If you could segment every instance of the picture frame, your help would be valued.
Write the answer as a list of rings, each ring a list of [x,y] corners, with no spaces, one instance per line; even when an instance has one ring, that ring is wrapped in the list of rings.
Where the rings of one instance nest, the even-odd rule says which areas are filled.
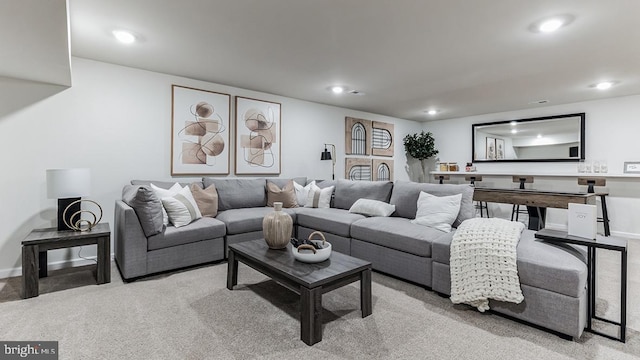
[[[171,144],[171,175],[228,175],[230,171],[230,124],[231,96],[227,94],[172,84]]]
[[[632,162],[624,162],[624,166],[623,171],[624,173],[635,174],[640,174],[640,161],[636,161]]]
[[[505,159],[505,140],[500,138],[496,138],[496,147],[495,145],[496,160],[500,160]]]
[[[345,179],[357,181],[372,181],[372,159],[368,158],[357,158],[352,157],[348,158],[345,158]]]
[[[488,160],[496,160],[496,150],[495,152],[496,146],[496,139],[492,137],[486,137],[486,154],[485,158]]]
[[[281,171],[281,103],[236,96],[235,101],[235,174],[240,175],[279,175]]]

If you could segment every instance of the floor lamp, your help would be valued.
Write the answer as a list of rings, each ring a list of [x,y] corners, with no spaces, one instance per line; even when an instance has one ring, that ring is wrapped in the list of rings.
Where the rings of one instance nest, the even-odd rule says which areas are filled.
[[[335,155],[335,145],[333,144],[329,144],[325,143],[324,146],[325,146],[324,150],[321,154],[321,160],[331,160],[332,162],[332,180],[335,180],[335,162],[336,164]],[[328,152],[327,146],[331,146],[332,150]]]

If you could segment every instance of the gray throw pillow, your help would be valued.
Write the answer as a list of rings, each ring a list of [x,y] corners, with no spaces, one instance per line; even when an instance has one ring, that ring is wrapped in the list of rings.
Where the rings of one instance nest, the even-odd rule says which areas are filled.
[[[127,185],[123,188],[122,195],[122,200],[127,204],[134,209],[139,220],[144,233],[147,238],[162,232],[163,228],[162,204],[153,191],[149,187],[137,185]]]
[[[473,204],[473,187],[467,184],[444,184],[418,183],[398,180],[394,184],[389,204],[396,205],[396,211],[393,216],[415,219],[417,210],[418,199],[421,191],[437,196],[446,196],[462,194],[459,213],[452,226],[456,229],[464,220],[475,217],[475,210]]]
[[[218,194],[218,211],[223,211],[231,209],[258,207],[265,207],[267,203],[266,188],[266,182],[264,178],[260,179],[233,179],[203,178],[203,183],[206,189],[209,185],[214,184]]]
[[[354,203],[359,199],[368,199],[380,201],[388,203],[391,193],[393,187],[393,183],[385,181],[358,181],[339,179],[337,182],[335,190],[335,207],[342,209],[349,210]]]

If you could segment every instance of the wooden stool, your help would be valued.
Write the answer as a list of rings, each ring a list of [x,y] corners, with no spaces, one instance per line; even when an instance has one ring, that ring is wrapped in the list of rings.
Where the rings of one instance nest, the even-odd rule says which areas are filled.
[[[443,184],[444,179],[445,180],[449,180],[450,179],[450,175],[434,175],[434,179],[437,180],[439,180],[439,184]]]
[[[486,217],[490,217],[488,211],[488,206],[487,202],[477,201],[475,207],[475,208],[480,210],[480,214],[482,218],[483,216],[483,208],[485,211],[487,216]],[[475,182],[483,181],[482,180],[482,176],[476,175],[465,175],[465,180],[470,182],[471,185],[475,187]]]
[[[533,183],[534,181],[533,176],[513,176],[511,180],[515,183],[519,183],[519,189],[525,189],[525,183]],[[520,205],[513,205],[512,209],[511,220],[512,221],[514,221],[514,217],[515,217],[515,221],[518,221],[520,212],[521,213],[526,214],[528,214],[528,212],[523,210],[522,212],[520,209]]]
[[[594,186],[606,186],[606,178],[602,178],[596,177],[592,178],[582,177],[578,177],[578,185],[588,185],[587,193],[595,193],[600,199],[601,209],[602,213],[602,217],[598,217],[597,220],[598,222],[602,222],[604,226],[604,232],[605,236],[610,236],[610,230],[608,214],[606,202],[606,196],[608,196],[608,192],[595,192]]]

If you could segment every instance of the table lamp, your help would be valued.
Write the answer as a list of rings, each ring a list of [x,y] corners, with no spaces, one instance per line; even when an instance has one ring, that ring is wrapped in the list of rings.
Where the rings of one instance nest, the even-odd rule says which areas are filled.
[[[324,144],[325,147],[323,152],[321,154],[321,160],[332,160],[332,167],[333,165],[332,172],[332,180],[335,180],[335,162],[336,164],[335,155],[335,145],[331,144]],[[328,151],[327,146],[331,146],[332,148],[331,152]]]
[[[57,228],[59,231],[64,230],[75,230],[66,224],[71,224],[73,215],[81,212],[81,206],[80,197],[89,195],[91,186],[90,182],[90,169],[84,168],[76,169],[50,169],[46,170],[47,189],[47,197],[53,199],[58,199],[57,222]]]

